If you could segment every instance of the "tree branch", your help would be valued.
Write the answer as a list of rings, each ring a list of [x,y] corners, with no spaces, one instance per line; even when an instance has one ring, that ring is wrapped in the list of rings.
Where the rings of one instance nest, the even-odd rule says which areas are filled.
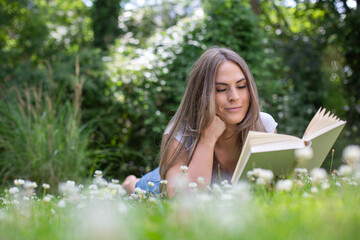
[[[251,0],[251,6],[253,11],[256,15],[260,15],[261,11],[259,4],[259,1],[257,0]]]

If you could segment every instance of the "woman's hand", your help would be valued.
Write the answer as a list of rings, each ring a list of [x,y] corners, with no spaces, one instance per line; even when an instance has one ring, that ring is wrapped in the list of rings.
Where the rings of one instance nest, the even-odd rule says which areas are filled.
[[[201,135],[201,138],[210,142],[211,143],[215,144],[219,137],[222,135],[226,128],[226,124],[216,115],[210,125],[205,129]]]

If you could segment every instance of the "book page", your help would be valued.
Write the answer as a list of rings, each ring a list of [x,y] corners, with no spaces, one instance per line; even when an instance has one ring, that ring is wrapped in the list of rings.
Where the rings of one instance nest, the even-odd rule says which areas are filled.
[[[334,115],[330,111],[326,112],[326,109],[322,109],[320,108],[314,116],[312,120],[310,122],[303,136],[303,139],[308,141],[321,135],[328,131],[341,125],[346,123],[347,122],[341,120]]]

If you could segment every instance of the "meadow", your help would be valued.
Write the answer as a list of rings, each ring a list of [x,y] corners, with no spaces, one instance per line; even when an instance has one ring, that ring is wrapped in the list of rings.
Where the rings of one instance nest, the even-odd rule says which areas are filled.
[[[218,185],[203,186],[200,178],[197,183],[186,183],[186,169],[181,176],[178,194],[169,200],[163,190],[161,195],[149,195],[146,189],[135,189],[135,194],[127,195],[116,178],[108,182],[99,170],[95,171],[93,180],[85,186],[70,180],[60,184],[56,195],[48,194],[52,187],[46,183],[41,185],[34,182],[18,179],[14,180],[14,186],[3,191],[0,200],[0,225],[1,239],[237,239],[241,238],[248,239],[357,239],[360,232],[360,209],[358,205],[360,201],[360,177],[356,167],[358,162],[352,162],[353,165],[343,165],[329,175],[323,168],[314,169],[309,173],[304,169],[296,169],[292,177],[287,179],[275,180],[270,170],[256,169],[248,173],[249,180],[232,185],[225,181]],[[360,157],[358,146],[350,146],[354,159],[358,161]]]
[[[357,239],[360,234],[360,132],[359,63],[360,43],[358,39],[360,26],[359,1],[317,0],[292,1],[184,0],[139,1],[135,0],[5,0],[0,3],[0,240],[19,239],[282,239]],[[329,155],[320,169],[309,172],[300,169],[286,179],[275,179],[272,173],[259,169],[249,172],[249,181],[233,185],[226,182],[208,187],[202,186],[201,179],[196,183],[187,183],[184,173],[181,190],[174,198],[169,199],[164,191],[160,196],[149,195],[146,189],[137,189],[133,195],[126,195],[120,181],[130,174],[140,176],[158,166],[157,158],[164,130],[180,104],[191,67],[204,50],[215,45],[227,47],[241,54],[249,65],[258,89],[262,111],[269,113],[278,123],[277,132],[300,137],[317,109],[322,106],[348,122],[333,147],[336,151]]]

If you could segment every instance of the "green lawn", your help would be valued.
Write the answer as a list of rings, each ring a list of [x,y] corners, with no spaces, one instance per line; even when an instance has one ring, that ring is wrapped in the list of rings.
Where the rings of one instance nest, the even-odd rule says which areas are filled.
[[[140,198],[126,196],[118,183],[106,185],[102,182],[80,189],[72,183],[64,184],[60,189],[62,194],[55,196],[47,203],[48,198],[38,197],[33,195],[27,201],[24,185],[17,187],[20,191],[15,194],[13,189],[3,191],[0,212],[0,239],[138,239],[357,239],[360,234],[360,189],[357,178],[334,176],[315,185],[307,176],[296,184],[298,180],[294,179],[290,192],[276,190],[275,184],[265,186],[252,183],[243,183],[233,186],[225,184],[208,189],[197,190],[197,192],[187,191],[172,199]]]

